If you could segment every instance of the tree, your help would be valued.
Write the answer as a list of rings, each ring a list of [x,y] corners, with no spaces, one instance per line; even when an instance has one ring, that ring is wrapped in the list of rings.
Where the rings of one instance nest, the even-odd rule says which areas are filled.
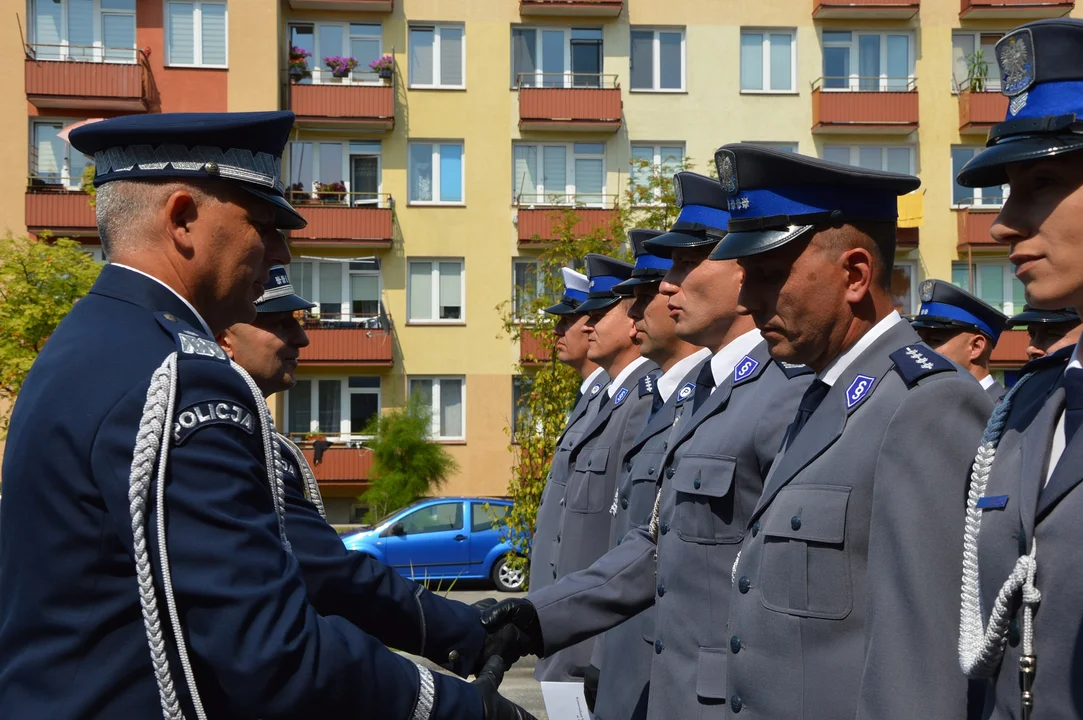
[[[0,242],[0,301],[5,309],[0,321],[0,407],[4,408],[0,420],[0,431],[6,431],[10,417],[10,409],[32,364],[50,336],[75,303],[89,291],[100,271],[100,265],[84,250],[79,242],[67,239],[52,241],[49,232],[43,232],[38,239],[7,236]]]
[[[431,442],[431,412],[426,404],[415,394],[405,407],[378,414],[368,423],[364,432],[374,437],[366,444],[373,454],[372,483],[359,499],[368,505],[365,521],[371,522],[432,492],[442,486],[450,475],[457,471],[458,467],[455,461],[441,445]]]

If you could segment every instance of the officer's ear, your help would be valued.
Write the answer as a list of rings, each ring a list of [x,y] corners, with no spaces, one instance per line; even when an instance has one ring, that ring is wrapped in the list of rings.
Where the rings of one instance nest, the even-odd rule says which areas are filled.
[[[232,361],[234,358],[234,336],[228,328],[217,335],[215,339]]]
[[[174,243],[187,254],[191,254],[195,244],[191,224],[198,218],[198,191],[192,188],[180,187],[173,190],[166,199],[165,210],[168,231]]]
[[[968,344],[969,357],[972,363],[980,363],[987,354],[991,354],[992,348],[992,343],[986,336],[980,333],[975,333],[970,336]]]

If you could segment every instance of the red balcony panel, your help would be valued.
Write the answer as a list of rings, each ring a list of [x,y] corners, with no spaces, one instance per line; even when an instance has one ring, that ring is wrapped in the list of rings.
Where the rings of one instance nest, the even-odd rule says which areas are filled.
[[[1074,0],[961,0],[959,17],[966,19],[1031,19],[1064,17],[1074,9]]]
[[[44,230],[50,230],[57,236],[98,236],[95,211],[89,204],[89,195],[80,191],[61,191],[27,192],[25,196],[25,222],[29,232],[36,234]]]
[[[518,239],[520,244],[549,242],[557,240],[555,226],[560,218],[561,209],[555,208],[545,208],[537,209],[519,208],[518,213]],[[618,219],[618,212],[614,209],[590,208],[576,208],[579,218],[572,231],[577,235],[586,235],[600,228],[606,228]]]
[[[351,207],[347,205],[311,205],[297,204],[296,208],[309,223],[304,229],[290,231],[291,242],[295,245],[315,245],[331,243],[336,246],[353,247],[373,247],[386,248],[391,246],[393,238],[393,212],[390,208],[370,207]]]
[[[959,93],[958,99],[959,105],[959,131],[964,134],[975,133],[985,134],[993,125],[1003,122],[1006,117],[1009,100],[1010,99],[998,92],[972,92],[968,90]]]
[[[999,368],[1011,368],[1018,367],[1026,363],[1029,359],[1026,354],[1026,349],[1029,344],[1029,336],[1026,330],[1008,330],[1002,332],[990,358],[991,366]]]
[[[544,346],[538,335],[532,330],[523,328],[520,339],[520,363],[527,365],[537,365],[546,362],[549,358],[550,349]]]
[[[290,108],[297,116],[298,122],[307,125],[348,125],[355,128],[388,131],[394,128],[394,88],[390,85],[292,84],[288,86]]]
[[[532,88],[524,87],[519,90],[520,130],[560,130],[578,132],[616,132],[622,125],[622,100],[619,88]]]
[[[35,60],[28,58],[24,62],[27,99],[37,108],[48,109],[123,111],[131,113],[146,112],[149,106],[147,87],[147,71],[143,62],[124,64],[119,63]]]
[[[957,247],[962,250],[969,248],[988,247],[993,247],[998,245],[991,236],[991,228],[999,213],[999,208],[967,208],[956,211],[958,232]]]
[[[619,16],[623,7],[623,0],[520,0],[520,15],[550,15],[573,16],[613,17]]]
[[[300,351],[300,363],[307,365],[363,366],[391,366],[393,362],[393,331],[379,328],[362,328],[345,325],[341,327],[333,327],[328,323],[321,327],[306,328],[310,344]]]
[[[332,10],[388,13],[393,11],[394,5],[393,0],[289,0],[290,8],[297,10]]]
[[[371,450],[360,448],[337,447],[333,446],[324,451],[319,465],[314,464],[314,450],[310,447],[302,447],[302,451],[321,486],[326,482],[338,484],[364,482],[370,478],[373,459]]]
[[[824,91],[817,88],[812,91],[813,115],[813,133],[846,133],[909,134],[918,128],[918,94],[916,90],[904,92],[870,92]]]
[[[909,228],[897,228],[896,249],[907,250],[919,247],[919,228],[915,227]]]
[[[910,19],[916,16],[920,9],[920,0],[813,0],[813,17],[817,19]]]

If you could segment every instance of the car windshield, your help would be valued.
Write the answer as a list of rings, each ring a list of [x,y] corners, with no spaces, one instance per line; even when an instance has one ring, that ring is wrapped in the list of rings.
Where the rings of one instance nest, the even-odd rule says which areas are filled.
[[[375,522],[371,524],[371,527],[379,527],[391,520],[394,517],[419,504],[422,501],[416,501],[404,507],[402,507],[394,510],[386,514]]]

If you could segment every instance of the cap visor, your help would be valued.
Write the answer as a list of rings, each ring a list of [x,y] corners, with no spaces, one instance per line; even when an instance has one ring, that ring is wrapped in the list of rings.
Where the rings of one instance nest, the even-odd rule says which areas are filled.
[[[581,314],[608,308],[621,300],[621,297],[601,297],[597,298],[589,298],[577,307],[577,312]]]
[[[256,304],[257,313],[264,313],[289,312],[314,308],[315,304],[308,301],[296,295],[289,295]]]
[[[579,306],[572,306],[562,302],[556,304],[544,309],[543,312],[554,315],[570,315],[579,313]]]
[[[287,201],[282,197],[245,183],[239,183],[240,187],[259,198],[273,204],[276,213],[275,222],[277,228],[286,230],[301,229],[307,226],[307,220]]]
[[[974,326],[962,323],[958,321],[927,315],[919,315],[911,317],[911,325],[916,328],[935,329],[955,330],[959,331],[969,329],[980,331]]]
[[[634,290],[635,286],[657,284],[661,282],[663,275],[652,276],[634,277],[616,284],[611,288],[612,292],[623,297],[630,297],[634,295]]]
[[[1050,311],[1028,310],[1011,317],[1008,322],[1010,326],[1015,327],[1033,324],[1046,324],[1079,323],[1080,319],[1078,315],[1071,313],[1060,311]]]
[[[725,260],[741,258],[771,251],[780,247],[804,235],[815,227],[811,225],[805,225],[776,230],[761,230],[742,232],[730,232],[721,240],[708,257],[712,260]]]
[[[1012,163],[1034,160],[1083,149],[1083,138],[1059,136],[1042,136],[1038,135],[1008,139],[984,150],[971,159],[960,172],[957,179],[960,185],[972,188],[996,186],[1007,183],[1006,166]]]
[[[671,258],[673,249],[678,248],[691,248],[713,246],[719,242],[718,238],[710,236],[703,232],[670,231],[644,242],[644,248],[653,255],[667,259]]]

